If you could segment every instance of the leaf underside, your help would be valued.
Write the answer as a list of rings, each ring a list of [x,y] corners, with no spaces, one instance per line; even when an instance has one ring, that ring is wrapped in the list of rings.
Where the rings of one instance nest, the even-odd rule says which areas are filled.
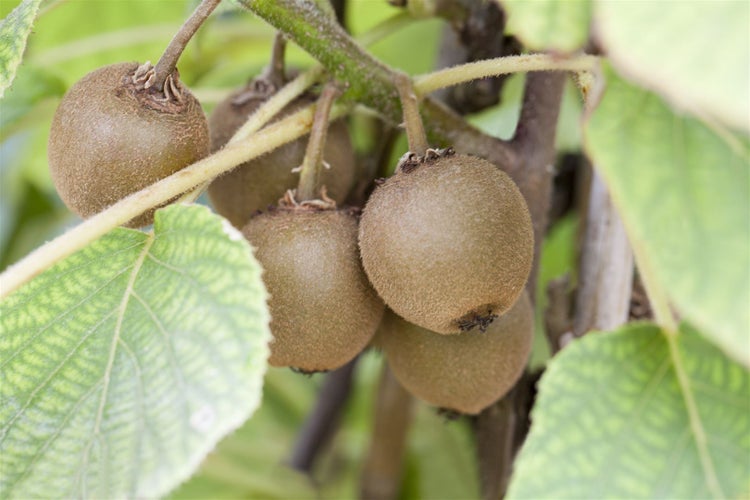
[[[691,328],[683,325],[682,334],[672,341],[657,326],[632,324],[612,333],[592,333],[567,347],[550,364],[541,381],[530,434],[518,458],[508,498],[737,498],[748,493],[750,462],[750,376],[745,368],[729,360]],[[681,383],[679,371],[687,375]]]
[[[153,234],[118,228],[31,281],[3,303],[0,318],[0,491],[7,497],[153,497],[164,493],[189,476],[220,438],[243,423],[259,404],[270,335],[260,269],[243,237],[204,207],[173,206],[157,212]]]
[[[606,74],[606,89],[600,104],[585,124],[584,134],[587,153],[606,181],[614,202],[625,223],[631,244],[647,261],[648,267],[680,312],[731,357],[750,366],[750,197],[750,147],[746,139],[728,132],[710,128],[694,118],[676,114],[656,95],[628,84],[609,70]]]

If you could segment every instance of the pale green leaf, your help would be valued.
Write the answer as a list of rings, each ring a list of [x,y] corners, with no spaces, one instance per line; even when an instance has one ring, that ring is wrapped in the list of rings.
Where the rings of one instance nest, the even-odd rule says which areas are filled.
[[[650,2],[626,2],[619,0],[602,0],[595,4],[594,18],[598,39],[620,73],[645,87],[655,91],[680,108],[715,117],[732,126],[750,131],[750,2],[737,0]]]
[[[572,52],[584,46],[588,39],[591,16],[591,0],[501,0],[500,2],[508,16],[507,27],[508,31],[523,41],[526,47],[532,50],[549,50],[563,52]]]
[[[157,212],[153,234],[118,228],[42,274],[3,302],[0,320],[0,492],[12,498],[92,498],[153,497],[165,493],[191,474],[220,438],[243,423],[259,404],[270,336],[265,291],[260,278],[260,269],[248,245],[238,232],[203,206],[172,206]]]
[[[558,499],[613,498],[740,498],[747,494],[750,477],[750,374],[741,366],[731,361],[687,326],[678,337],[667,337],[658,327],[650,325],[629,325],[616,332],[591,334],[571,344],[550,362],[540,384],[536,405],[532,413],[531,431],[517,460],[508,498]]]
[[[23,0],[11,13],[0,22],[0,98],[4,96],[4,91],[11,85],[18,66],[22,60],[23,54],[32,25],[38,11],[41,0]]]
[[[631,243],[645,259],[643,272],[652,274],[682,314],[734,358],[750,366],[750,187],[750,156],[747,142],[724,131],[709,128],[691,117],[677,115],[654,94],[629,85],[608,71],[606,90],[602,100],[585,127],[586,149],[595,166],[603,175],[626,226]]]

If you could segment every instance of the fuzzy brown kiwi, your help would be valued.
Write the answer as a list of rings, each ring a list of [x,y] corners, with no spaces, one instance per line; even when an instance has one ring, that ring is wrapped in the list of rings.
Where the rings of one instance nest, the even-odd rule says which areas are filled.
[[[154,92],[140,88],[133,80],[139,63],[132,62],[109,65],[89,73],[71,87],[63,98],[53,118],[48,145],[48,157],[51,176],[58,193],[68,207],[83,218],[90,217],[123,198],[205,157],[210,149],[207,120],[197,99],[177,80],[172,80],[180,98],[165,99]],[[137,227],[149,224],[153,219],[153,210],[130,221],[127,225]]]
[[[510,310],[491,324],[484,333],[477,330],[456,335],[441,335],[408,322],[390,311],[386,313],[376,339],[376,345],[383,349],[394,375],[409,392],[428,403],[445,409],[465,414],[476,414],[499,399],[510,390],[522,374],[530,354],[533,337],[533,309],[525,292]]]
[[[422,159],[405,159],[395,174],[370,195],[360,222],[359,243],[364,268],[375,289],[389,307],[410,322],[439,333],[457,333],[477,327],[483,329],[512,306],[521,294],[530,272],[533,258],[533,233],[530,215],[522,195],[510,177],[491,163],[474,156],[432,150]]]
[[[242,227],[254,212],[265,209],[270,205],[275,205],[287,190],[296,187],[300,175],[291,171],[302,164],[309,134],[283,146],[265,155],[245,163],[213,181],[208,190],[210,200],[217,212],[225,217],[236,227]],[[332,167],[323,171],[321,182],[327,189],[327,195],[339,203],[344,201],[355,181],[355,156],[345,122],[337,121],[330,125],[323,158]],[[259,86],[257,79],[218,104],[209,118],[212,152],[223,147],[248,118],[271,95],[261,90],[255,90]],[[314,96],[306,95],[295,100],[280,113],[280,119],[315,101]],[[261,83],[260,88],[267,84]]]
[[[383,314],[384,305],[370,285],[361,267],[357,250],[357,218],[350,212],[345,210],[278,209],[255,215],[241,231],[256,249],[256,256],[264,268],[263,280],[270,294],[269,306],[272,318],[270,326],[274,339],[271,344],[270,364],[274,366],[289,366],[305,372],[327,371],[340,367],[355,357],[371,340]]]

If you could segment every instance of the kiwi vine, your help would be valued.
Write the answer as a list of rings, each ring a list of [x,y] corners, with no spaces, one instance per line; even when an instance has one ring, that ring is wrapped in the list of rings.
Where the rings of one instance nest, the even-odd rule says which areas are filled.
[[[361,498],[398,498],[406,465],[404,445],[418,400],[449,421],[468,421],[474,436],[481,497],[493,500],[504,496],[517,452],[526,439],[540,371],[530,371],[541,249],[560,190],[555,188],[555,137],[565,81],[574,80],[585,109],[590,111],[601,96],[599,55],[530,54],[519,40],[505,33],[505,15],[498,3],[467,0],[401,0],[389,2],[417,14],[442,18],[451,32],[443,48],[453,64],[422,75],[409,75],[374,58],[366,46],[398,29],[409,15],[394,16],[357,40],[348,34],[343,13],[348,0],[237,0],[275,31],[267,66],[219,99],[209,115],[178,74],[180,56],[221,0],[202,0],[171,40],[155,66],[147,61],[114,63],[90,72],[66,91],[52,120],[48,150],[50,176],[63,203],[84,220],[1,273],[3,298],[119,225],[149,231],[155,211],[171,203],[192,203],[205,192],[208,206],[243,235],[263,271],[272,338],[268,363],[308,377],[325,376],[315,405],[298,436],[288,464],[309,475],[339,426],[363,352],[374,351],[384,360],[374,411],[370,445],[360,472],[359,491]],[[512,137],[502,140],[471,126],[464,115],[496,105],[508,74],[526,73],[520,115]],[[550,306],[543,319],[549,351],[554,355],[590,325],[574,325],[569,281],[549,285]],[[679,330],[664,292],[648,270],[648,259],[635,248],[646,310],[669,335]],[[295,44],[316,60],[310,68],[287,68],[287,44]],[[364,119],[373,135],[364,154],[351,137],[353,116]],[[403,131],[409,150],[394,151],[395,138]],[[495,20],[499,25],[482,25],[483,18]],[[568,198],[559,211],[572,210]],[[590,165],[574,167],[577,176]]]

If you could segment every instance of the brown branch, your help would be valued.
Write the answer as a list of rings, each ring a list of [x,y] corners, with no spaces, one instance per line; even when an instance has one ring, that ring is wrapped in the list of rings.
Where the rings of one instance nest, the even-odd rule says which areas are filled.
[[[386,363],[383,370],[376,402],[374,423],[372,437],[360,480],[360,498],[370,500],[393,500],[397,498],[401,487],[403,460],[409,426],[411,422],[414,398],[398,383]]]
[[[315,406],[308,416],[299,434],[289,459],[288,464],[295,469],[308,474],[311,473],[316,459],[329,442],[337,430],[344,407],[351,391],[353,376],[358,358],[356,358],[344,366],[328,374],[321,387]]]
[[[594,172],[591,181],[584,239],[580,262],[573,331],[574,335],[579,337],[593,329],[608,330],[613,329],[625,323],[628,319],[633,283],[633,254],[628,241],[624,226],[613,205],[605,184],[600,175]]]

